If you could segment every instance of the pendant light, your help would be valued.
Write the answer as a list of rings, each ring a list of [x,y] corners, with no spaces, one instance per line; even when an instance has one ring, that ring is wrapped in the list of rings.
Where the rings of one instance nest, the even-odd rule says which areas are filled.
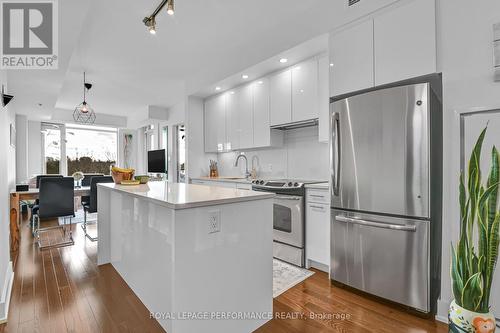
[[[96,116],[94,111],[92,107],[87,103],[86,98],[86,92],[92,88],[92,84],[86,82],[86,74],[84,71],[84,83],[83,88],[84,86],[83,97],[83,102],[76,107],[74,111],[73,116],[75,122],[85,124],[92,124],[96,121]]]

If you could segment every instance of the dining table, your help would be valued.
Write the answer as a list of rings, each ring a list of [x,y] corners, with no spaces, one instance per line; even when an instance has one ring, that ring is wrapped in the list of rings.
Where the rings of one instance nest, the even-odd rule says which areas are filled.
[[[20,238],[20,234],[19,230],[21,223],[20,204],[24,201],[33,201],[39,198],[39,188],[31,188],[27,191],[16,191],[14,190],[10,192],[10,248],[11,256],[17,252],[19,248]],[[83,187],[75,187],[74,194],[75,198],[90,195],[90,186]]]

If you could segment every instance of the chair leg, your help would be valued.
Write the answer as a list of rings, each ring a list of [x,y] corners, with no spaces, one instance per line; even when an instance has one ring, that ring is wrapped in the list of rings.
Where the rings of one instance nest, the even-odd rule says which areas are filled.
[[[94,242],[98,240],[98,237],[93,237],[88,234],[87,229],[87,212],[88,211],[84,210],[84,221],[81,227],[82,227],[83,230],[86,237],[87,238],[93,242]]]
[[[41,229],[40,226],[40,219],[37,215],[36,218],[36,237],[39,249],[42,250],[67,246],[71,246],[74,245],[74,240],[72,236],[72,229],[71,231],[72,223],[72,219],[70,216],[70,226],[69,239],[65,241],[59,242],[61,243],[52,244],[44,246],[41,244],[40,233],[42,231],[46,231],[54,229],[62,229],[64,237],[66,238],[66,221],[66,217],[63,218],[63,225],[45,228]]]

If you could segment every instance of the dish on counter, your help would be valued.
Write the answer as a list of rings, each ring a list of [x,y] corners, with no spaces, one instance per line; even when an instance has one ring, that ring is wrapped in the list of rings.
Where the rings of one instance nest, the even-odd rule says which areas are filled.
[[[122,180],[121,183],[121,185],[139,185],[142,183],[138,180]]]
[[[134,177],[136,181],[140,181],[140,184],[144,184],[148,183],[148,182],[150,179],[150,177],[146,175],[139,175]]]

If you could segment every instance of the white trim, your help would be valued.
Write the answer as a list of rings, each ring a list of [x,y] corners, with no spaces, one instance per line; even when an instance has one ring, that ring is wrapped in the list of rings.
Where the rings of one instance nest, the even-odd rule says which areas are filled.
[[[13,283],[14,279],[14,274],[12,264],[10,261],[7,267],[6,277],[4,282],[3,291],[0,301],[0,324],[7,322],[8,315],[11,296]]]
[[[441,299],[439,299],[438,302],[438,311],[435,317],[435,320],[443,323],[448,324],[448,320],[447,315],[448,311],[451,301],[445,301]]]

